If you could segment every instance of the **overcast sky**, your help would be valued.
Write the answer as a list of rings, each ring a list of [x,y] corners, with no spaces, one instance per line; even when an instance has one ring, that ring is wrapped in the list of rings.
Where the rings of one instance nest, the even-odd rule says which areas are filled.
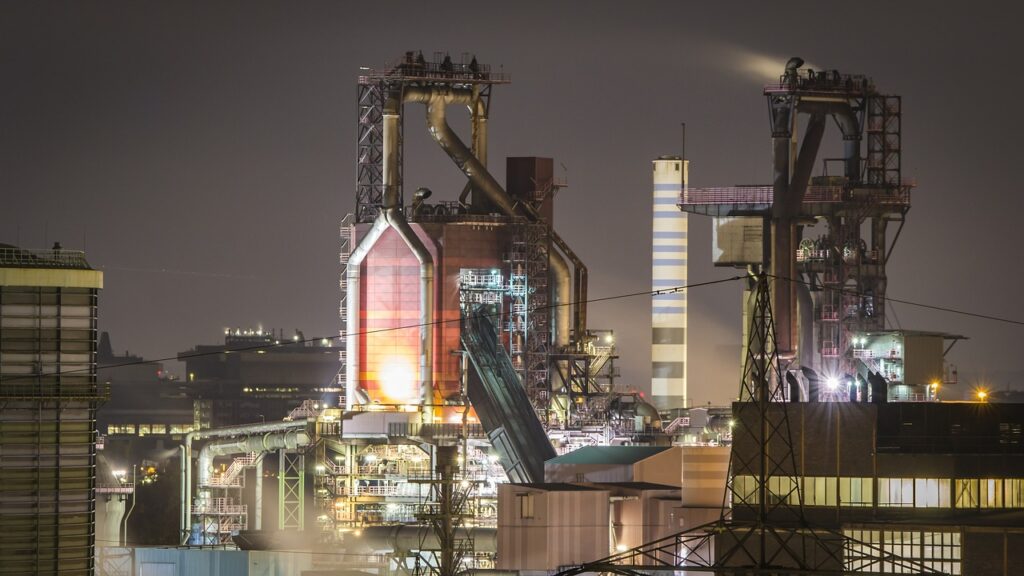
[[[881,91],[904,96],[903,176],[917,179],[912,209],[889,266],[890,296],[1024,321],[1021,225],[1024,121],[1019,102],[1021,90],[1019,17],[995,3],[873,2],[846,4],[819,2],[464,2],[85,2],[0,4],[0,241],[38,249],[60,240],[66,248],[86,248],[90,263],[106,272],[99,327],[112,333],[114,347],[157,358],[218,340],[226,326],[302,329],[307,336],[338,334],[338,223],[354,206],[357,74],[360,66],[381,67],[408,50],[468,52],[512,75],[513,84],[495,89],[490,122],[490,160],[500,182],[506,155],[551,155],[571,186],[557,198],[556,227],[590,267],[592,298],[645,290],[649,286],[650,160],[680,150],[679,122],[687,122],[691,186],[770,183],[770,136],[762,85],[778,75],[787,57],[798,54],[816,66],[872,76]],[[697,289],[689,296],[691,393],[695,401],[725,402],[738,389],[739,285]],[[901,327],[962,333],[972,338],[949,353],[965,381],[984,377],[1000,388],[1024,371],[1024,328],[897,305],[891,306]],[[620,337],[624,383],[646,386],[649,375],[649,300],[637,298],[592,306],[591,326],[614,328]],[[417,109],[406,123],[406,190],[427,185],[439,199],[455,199],[464,178],[419,127]],[[710,266],[710,222],[691,216],[690,279],[698,282],[735,273]]]

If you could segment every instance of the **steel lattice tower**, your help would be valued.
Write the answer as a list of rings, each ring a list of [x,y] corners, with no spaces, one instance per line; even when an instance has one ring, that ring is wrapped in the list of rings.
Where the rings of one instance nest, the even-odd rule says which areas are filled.
[[[592,572],[637,576],[658,572],[678,572],[754,576],[778,576],[802,574],[868,576],[897,573],[938,575],[943,574],[919,563],[888,554],[879,547],[852,539],[835,530],[811,527],[803,515],[803,496],[797,472],[777,351],[775,347],[775,332],[767,274],[758,275],[739,402],[734,405],[735,436],[746,435],[750,440],[745,448],[734,443],[730,466],[730,479],[743,472],[754,477],[754,483],[739,485],[730,480],[726,490],[722,516],[718,521],[677,533],[624,552],[559,572],[557,576],[566,576]],[[732,518],[727,511],[728,499],[732,500]]]

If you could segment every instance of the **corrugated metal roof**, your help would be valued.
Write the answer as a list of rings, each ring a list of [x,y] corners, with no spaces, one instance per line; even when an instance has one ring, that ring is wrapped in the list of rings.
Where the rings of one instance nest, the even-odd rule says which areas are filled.
[[[591,446],[582,448],[546,461],[546,464],[616,464],[620,465],[633,464],[672,448],[668,446]]]

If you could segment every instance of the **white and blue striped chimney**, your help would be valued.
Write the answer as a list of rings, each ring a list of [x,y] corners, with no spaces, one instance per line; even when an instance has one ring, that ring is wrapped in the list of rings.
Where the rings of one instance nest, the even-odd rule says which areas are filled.
[[[677,156],[663,156],[653,161],[652,290],[663,290],[687,285],[687,214],[679,209],[680,196],[688,182],[688,162]],[[687,292],[683,290],[675,293],[655,295],[652,299],[652,376],[651,389],[652,403],[659,409],[687,407],[689,402],[686,375],[687,348],[686,343],[687,314]]]

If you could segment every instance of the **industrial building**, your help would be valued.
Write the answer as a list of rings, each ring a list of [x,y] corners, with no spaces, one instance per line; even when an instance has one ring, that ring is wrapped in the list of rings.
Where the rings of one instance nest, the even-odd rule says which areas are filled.
[[[96,452],[95,413],[103,394],[96,380],[97,298],[104,281],[102,272],[91,269],[82,252],[65,250],[57,243],[51,250],[28,250],[0,244],[0,512],[0,574],[74,575],[91,576],[94,568],[95,476]]]
[[[315,550],[321,566],[344,561],[344,555],[366,554],[365,569],[378,571],[495,567],[500,484],[544,485],[546,460],[584,446],[616,444],[660,445],[659,452],[672,443],[657,410],[637,392],[616,389],[614,332],[586,327],[587,268],[552,227],[555,194],[566,184],[555,177],[552,158],[508,158],[506,186],[499,185],[486,169],[487,131],[491,90],[509,79],[474,60],[409,53],[389,69],[367,72],[359,81],[359,178],[356,210],[342,222],[341,345],[313,346],[317,354],[341,361],[341,372],[324,381],[343,383],[340,398],[319,387],[299,387],[307,401],[284,415],[232,414],[232,421],[202,418],[182,438],[180,543],[189,547],[226,546],[256,549]],[[289,348],[281,334],[228,331],[224,348],[200,348],[178,355],[187,362],[184,386],[197,391],[235,386],[217,399],[246,401],[253,385],[238,386],[247,363],[266,380],[264,393],[297,375],[263,370],[272,357],[285,358]],[[407,198],[402,179],[404,117],[423,104],[430,133],[466,175],[469,182],[449,200],[437,200],[423,187]],[[469,110],[473,139],[468,147],[447,124],[448,108]],[[604,490],[614,502],[644,488],[628,482]],[[689,417],[677,414],[673,431],[698,435],[705,427],[689,428]],[[678,493],[678,482],[649,489]],[[681,404],[683,394],[673,382],[672,400]],[[605,505],[605,523],[615,508]]]
[[[777,83],[764,87],[771,123],[773,181],[771,185],[685,189],[678,199],[681,211],[713,217],[713,262],[720,266],[764,269],[770,275],[782,370],[798,381],[804,399],[818,400],[824,395],[846,395],[851,387],[866,386],[869,374],[884,374],[891,399],[928,398],[935,388],[956,384],[955,368],[941,365],[947,349],[941,340],[956,341],[959,335],[936,335],[923,347],[900,348],[900,334],[886,335],[886,267],[907,218],[914,181],[902,175],[902,99],[880,91],[868,76],[802,69],[803,60],[794,57]],[[822,158],[820,174],[814,171],[829,122],[834,122],[843,149],[842,158]],[[905,379],[899,362],[941,364]],[[745,295],[744,330],[748,327],[753,283]],[[904,359],[905,352],[928,357]],[[800,118],[805,129],[802,135],[797,132]]]
[[[337,405],[341,390],[339,359],[340,348],[332,338],[307,339],[300,330],[286,335],[284,330],[242,329],[225,329],[222,344],[201,344],[178,354],[178,360],[185,363],[184,390],[197,401],[194,429],[227,426],[281,419],[308,398],[327,405]]]

